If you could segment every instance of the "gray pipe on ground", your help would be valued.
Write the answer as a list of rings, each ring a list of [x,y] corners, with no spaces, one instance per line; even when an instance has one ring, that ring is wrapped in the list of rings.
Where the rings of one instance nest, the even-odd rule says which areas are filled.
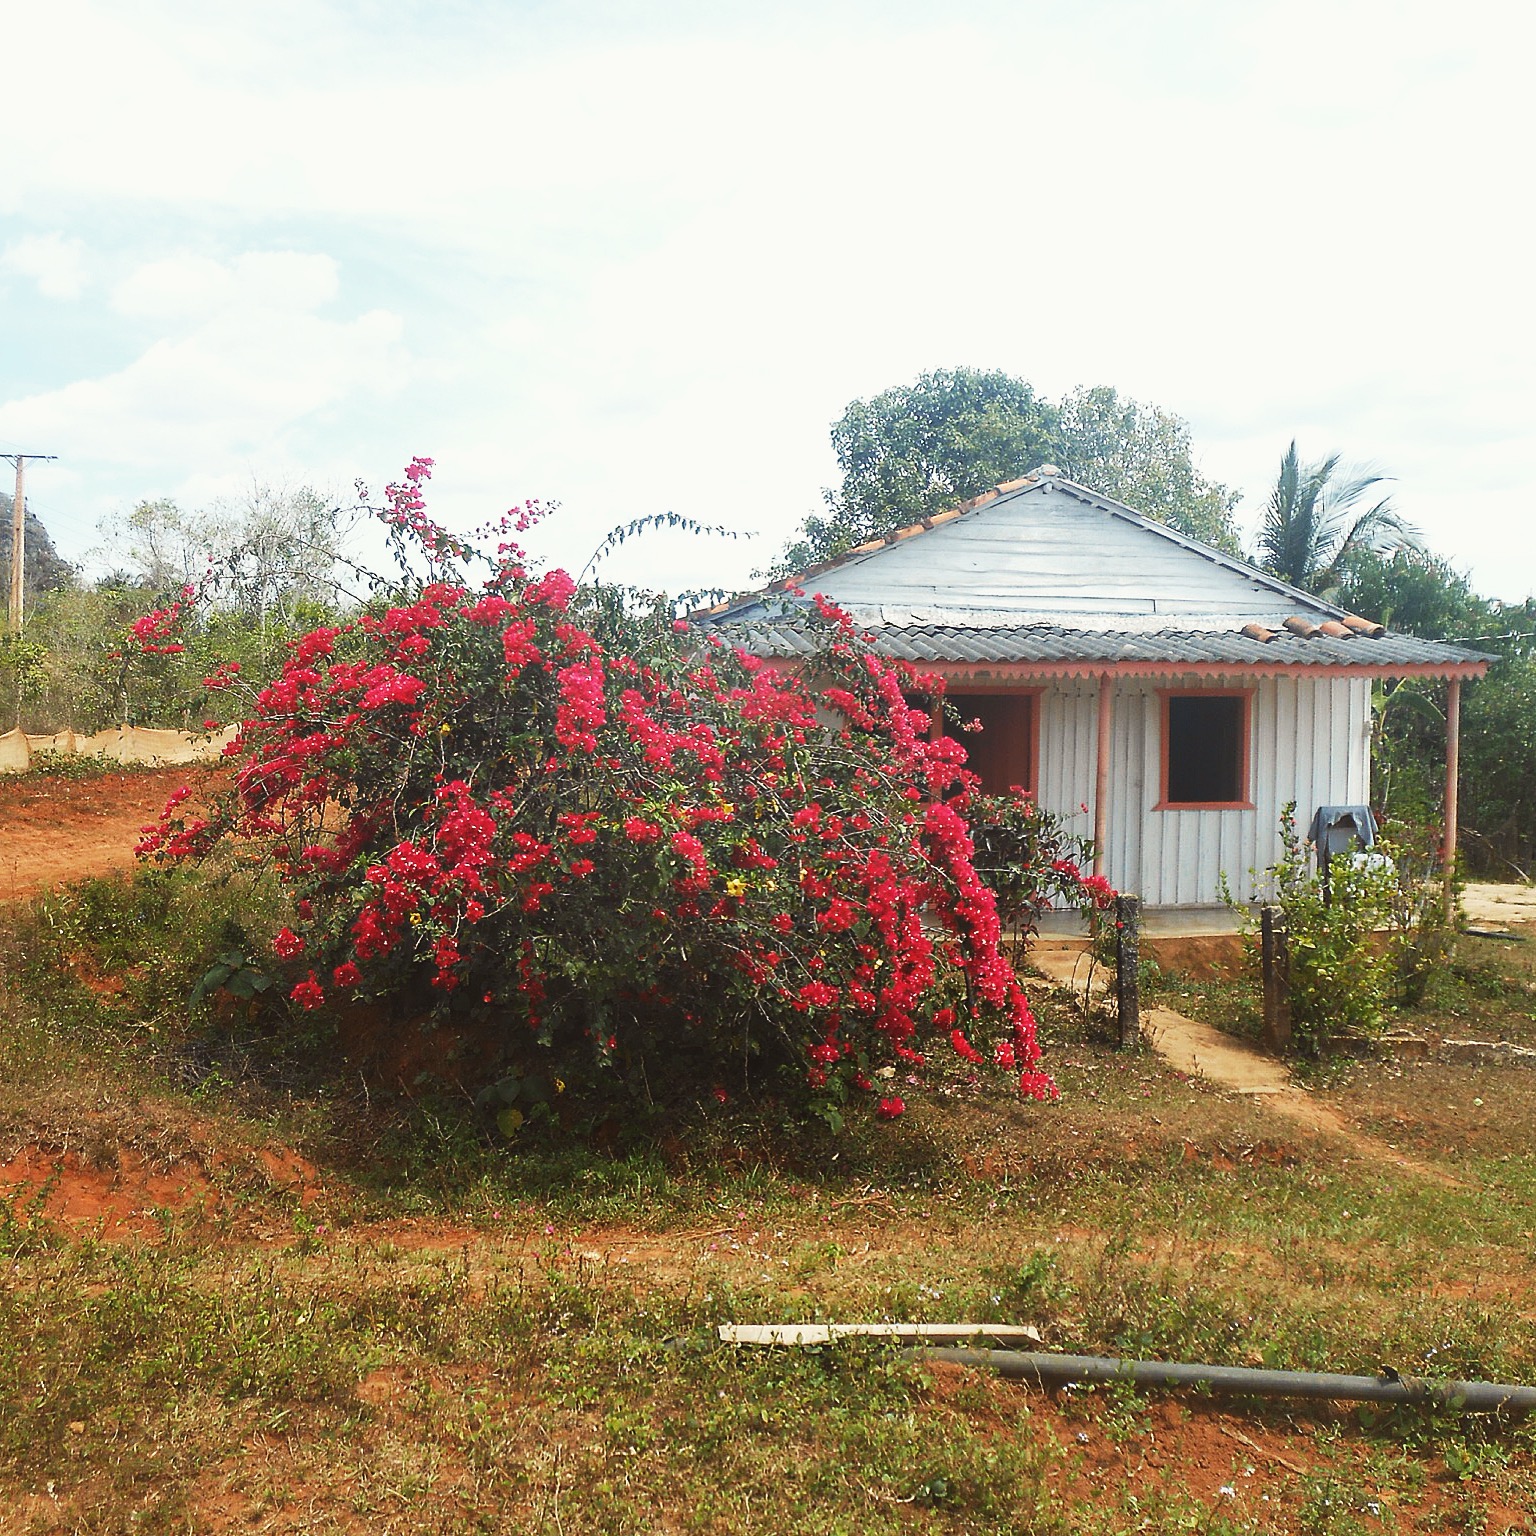
[[[1466,1412],[1530,1411],[1536,1408],[1536,1387],[1472,1381],[1435,1382],[1388,1373],[1371,1377],[1186,1363],[1174,1363],[1018,1351],[939,1347],[909,1350],[914,1359],[949,1361],[1028,1381],[1044,1388],[1076,1383],[1124,1382],[1139,1388],[1203,1389],[1217,1394],[1430,1406]]]

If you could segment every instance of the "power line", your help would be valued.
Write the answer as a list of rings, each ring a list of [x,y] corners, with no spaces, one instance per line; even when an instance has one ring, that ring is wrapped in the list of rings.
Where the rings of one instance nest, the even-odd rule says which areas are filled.
[[[1516,632],[1482,635],[1470,637],[1455,637],[1447,643],[1455,644],[1470,644],[1484,642],[1522,640],[1536,638],[1536,630],[1527,632]]]

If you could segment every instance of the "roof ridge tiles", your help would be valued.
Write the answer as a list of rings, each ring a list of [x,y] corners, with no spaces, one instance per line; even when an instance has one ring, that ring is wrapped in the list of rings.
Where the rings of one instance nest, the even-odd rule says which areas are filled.
[[[1352,632],[1373,638],[1385,634],[1385,627],[1381,624],[1364,618],[1355,614],[1351,613],[1346,615],[1341,622]]]

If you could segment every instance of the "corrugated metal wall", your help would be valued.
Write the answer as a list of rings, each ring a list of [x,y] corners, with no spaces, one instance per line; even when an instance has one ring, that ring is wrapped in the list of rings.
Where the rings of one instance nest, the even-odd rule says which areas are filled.
[[[1122,680],[1116,684],[1106,873],[1116,888],[1138,894],[1150,905],[1207,905],[1219,903],[1222,873],[1239,900],[1253,897],[1252,869],[1262,870],[1278,859],[1280,810],[1294,800],[1302,833],[1320,803],[1365,803],[1369,797],[1370,683],[1365,679],[1297,676],[1258,680],[1251,713],[1250,782],[1253,810],[1154,811],[1161,788],[1160,701],[1155,680]],[[1041,697],[1039,794],[1042,805],[1065,817],[1072,832],[1092,835],[1096,761],[1097,683],[1086,679],[1052,683]],[[1196,687],[1200,682],[1167,679],[1168,685]]]

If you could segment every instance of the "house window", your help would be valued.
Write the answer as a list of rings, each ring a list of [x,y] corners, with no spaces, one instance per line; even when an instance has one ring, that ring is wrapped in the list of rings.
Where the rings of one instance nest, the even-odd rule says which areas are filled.
[[[966,747],[969,768],[978,775],[985,793],[1004,795],[1016,785],[1034,794],[1037,788],[1037,757],[1038,699],[1036,693],[951,693],[946,695],[945,731]],[[964,728],[979,723],[979,729]]]
[[[1250,693],[1202,690],[1193,692],[1163,691],[1163,791],[1159,808],[1235,808],[1248,806],[1249,709]]]

